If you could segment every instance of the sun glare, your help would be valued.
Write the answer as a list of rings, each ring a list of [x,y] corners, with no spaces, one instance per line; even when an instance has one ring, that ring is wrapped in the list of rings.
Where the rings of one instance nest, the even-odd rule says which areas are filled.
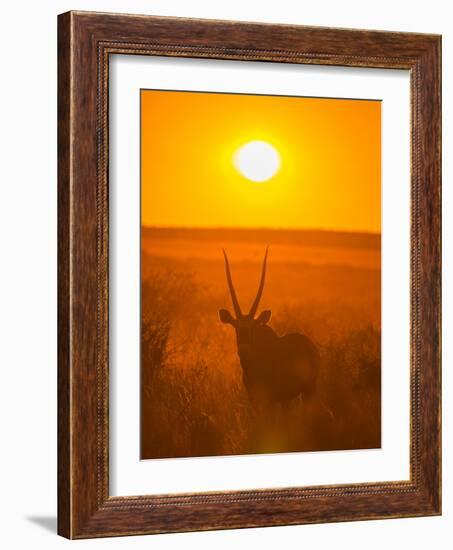
[[[268,180],[274,176],[279,170],[281,162],[279,153],[272,145],[264,141],[252,141],[247,143],[237,150],[233,159],[234,165],[241,174],[248,179],[255,182],[263,182]]]

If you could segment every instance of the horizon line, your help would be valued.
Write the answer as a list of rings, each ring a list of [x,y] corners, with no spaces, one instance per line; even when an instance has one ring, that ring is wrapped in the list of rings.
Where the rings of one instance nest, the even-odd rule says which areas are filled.
[[[382,231],[378,232],[367,230],[339,229],[330,228],[296,227],[271,227],[261,226],[257,227],[229,226],[210,226],[158,225],[146,225],[142,223],[141,229],[185,230],[209,230],[214,231],[218,230],[243,231],[283,231],[316,232],[333,233],[356,234],[382,237]]]

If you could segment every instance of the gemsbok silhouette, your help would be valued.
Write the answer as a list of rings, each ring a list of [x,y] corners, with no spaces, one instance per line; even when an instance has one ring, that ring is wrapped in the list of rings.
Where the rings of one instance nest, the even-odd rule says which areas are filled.
[[[304,399],[314,394],[319,366],[319,353],[317,347],[307,336],[297,333],[290,333],[280,337],[267,324],[271,317],[271,310],[264,310],[255,318],[264,288],[268,248],[265,253],[258,291],[250,310],[246,315],[242,313],[233,284],[227,254],[223,249],[227,282],[235,315],[235,317],[226,309],[219,309],[220,322],[233,325],[236,332],[237,345],[244,384],[253,405],[286,404],[300,396]]]

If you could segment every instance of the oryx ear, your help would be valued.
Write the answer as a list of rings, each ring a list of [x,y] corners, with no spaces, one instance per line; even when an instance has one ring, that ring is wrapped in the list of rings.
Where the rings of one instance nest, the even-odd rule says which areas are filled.
[[[264,325],[268,323],[270,321],[271,317],[271,311],[269,310],[265,310],[260,313],[261,314],[257,317],[256,321],[260,324]]]
[[[234,325],[234,320],[231,314],[228,310],[224,309],[220,309],[218,313],[219,314],[219,318],[222,323]]]

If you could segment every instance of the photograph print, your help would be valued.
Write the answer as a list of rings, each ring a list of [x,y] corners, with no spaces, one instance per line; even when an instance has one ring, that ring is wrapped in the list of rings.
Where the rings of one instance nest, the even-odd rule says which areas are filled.
[[[381,102],[376,100],[242,94],[142,89],[140,93],[141,119],[141,459],[146,459],[381,448]]]

